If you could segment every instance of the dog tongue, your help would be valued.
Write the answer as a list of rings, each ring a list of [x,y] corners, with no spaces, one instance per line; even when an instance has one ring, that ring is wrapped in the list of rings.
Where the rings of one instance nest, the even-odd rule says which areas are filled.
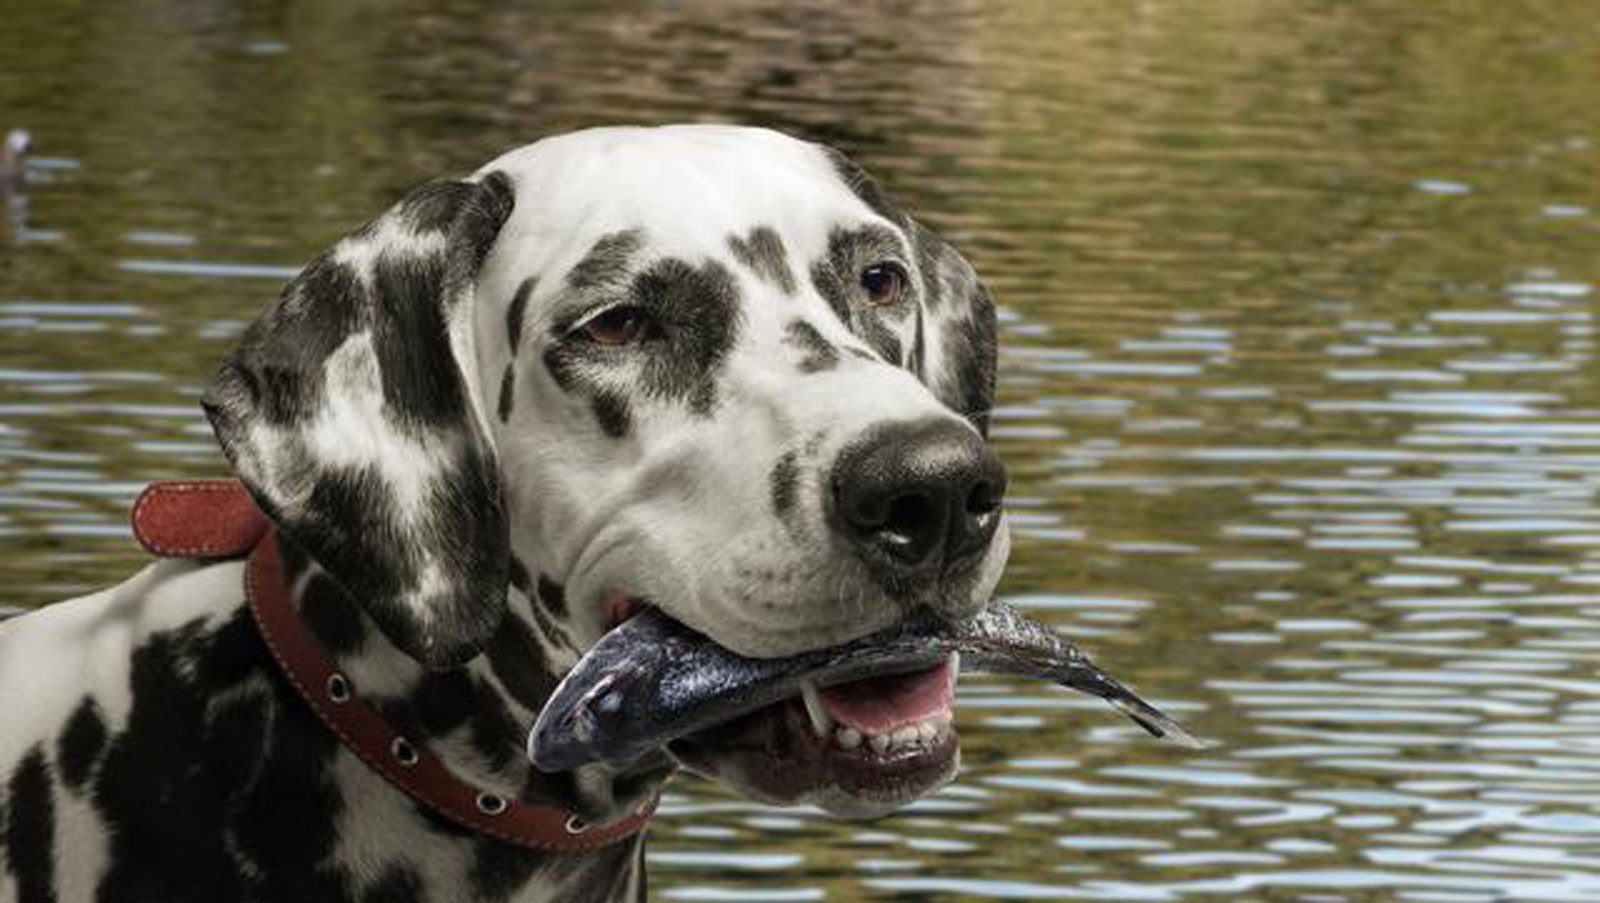
[[[953,705],[954,671],[947,661],[933,668],[905,674],[868,678],[823,688],[821,692],[825,707],[836,722],[866,734],[886,733],[904,725],[918,723],[938,714],[950,712]]]

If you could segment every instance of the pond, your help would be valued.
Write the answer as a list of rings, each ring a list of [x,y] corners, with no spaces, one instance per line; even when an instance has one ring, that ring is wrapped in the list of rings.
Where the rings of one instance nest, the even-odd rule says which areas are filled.
[[[537,3],[158,3],[9,5],[0,28],[0,129],[29,128],[36,150],[0,230],[0,535],[6,603],[30,607],[116,581],[142,561],[126,532],[127,503],[148,479],[224,472],[195,398],[225,349],[297,265],[412,186],[542,135],[607,122],[732,121],[769,125],[841,146],[968,253],[1000,302],[1004,343],[994,438],[1012,473],[1015,552],[1001,595],[1051,623],[1216,745],[1198,752],[1151,741],[1093,701],[1022,681],[973,675],[960,688],[965,767],[954,786],[894,818],[864,825],[748,805],[696,779],[677,781],[651,837],[652,894],[663,901],[1050,900],[1472,903],[1600,900],[1600,393],[1594,312],[1600,269],[1600,10],[1590,3],[1173,2]]]

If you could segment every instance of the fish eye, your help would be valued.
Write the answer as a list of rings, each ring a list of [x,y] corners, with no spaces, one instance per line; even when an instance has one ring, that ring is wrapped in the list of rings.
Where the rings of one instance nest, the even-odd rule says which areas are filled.
[[[884,262],[865,268],[860,275],[860,284],[872,305],[888,307],[898,304],[905,295],[908,278],[903,268],[896,263]]]

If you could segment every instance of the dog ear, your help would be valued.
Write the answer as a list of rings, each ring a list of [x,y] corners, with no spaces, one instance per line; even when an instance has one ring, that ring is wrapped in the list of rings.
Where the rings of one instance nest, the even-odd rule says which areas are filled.
[[[478,384],[472,320],[477,273],[515,202],[511,180],[497,171],[474,181],[439,180],[414,190],[383,215],[316,258],[246,332],[201,401],[224,451],[264,511],[363,607],[392,642],[432,669],[448,669],[472,657],[494,632],[505,610],[509,563],[507,524],[492,441]]]
[[[945,405],[972,422],[982,435],[987,436],[988,419],[993,406],[996,369],[996,318],[992,300],[971,264],[950,245],[927,228],[908,218],[906,227],[913,244],[921,281],[922,312],[911,364],[921,379]]]

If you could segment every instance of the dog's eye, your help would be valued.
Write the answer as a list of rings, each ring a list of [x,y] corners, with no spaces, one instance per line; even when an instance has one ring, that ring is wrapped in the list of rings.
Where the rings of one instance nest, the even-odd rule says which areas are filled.
[[[617,305],[599,313],[580,324],[575,330],[585,339],[596,344],[608,346],[620,346],[633,344],[645,338],[651,322],[648,313],[640,307],[633,305]]]
[[[860,277],[860,284],[867,294],[869,300],[872,304],[880,306],[892,306],[900,302],[905,292],[907,277],[904,271],[899,265],[892,263],[880,263],[863,270]]]

